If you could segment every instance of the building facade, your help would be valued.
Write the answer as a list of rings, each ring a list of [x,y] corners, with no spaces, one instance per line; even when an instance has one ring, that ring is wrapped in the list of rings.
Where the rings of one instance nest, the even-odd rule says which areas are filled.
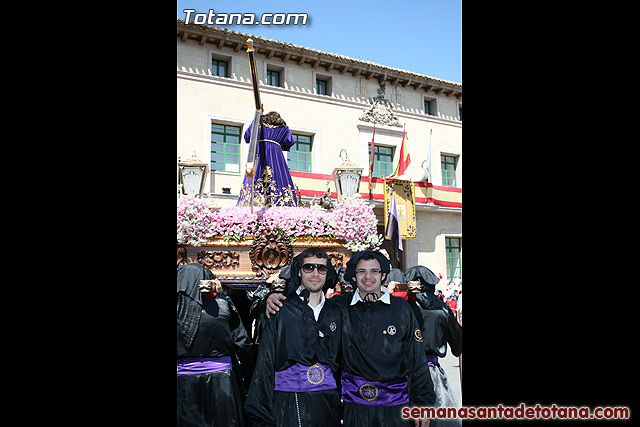
[[[342,163],[339,154],[343,148],[351,161],[364,168],[360,191],[362,198],[368,198],[370,145],[375,127],[370,118],[376,115],[374,146],[375,156],[372,190],[379,231],[384,234],[383,176],[391,175],[397,164],[404,131],[406,131],[405,148],[411,156],[411,163],[402,179],[415,181],[417,238],[403,240],[404,255],[403,269],[420,263],[446,278],[460,277],[462,257],[462,88],[461,84],[374,63],[225,29],[177,20],[177,157],[185,160],[195,153],[199,159],[209,162],[210,170],[204,190],[221,207],[235,205],[243,178],[248,145],[244,143],[243,136],[255,112],[246,40],[253,39],[261,98],[265,113],[276,110],[287,123],[296,141],[290,152],[285,153],[294,183],[298,186],[303,202],[318,198],[328,189],[336,197],[332,171]],[[431,175],[426,182],[424,177],[429,158]]]

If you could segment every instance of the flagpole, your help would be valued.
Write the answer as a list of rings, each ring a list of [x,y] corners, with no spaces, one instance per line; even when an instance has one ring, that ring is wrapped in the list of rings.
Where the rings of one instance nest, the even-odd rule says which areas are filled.
[[[393,173],[386,177],[382,177],[386,181],[392,181],[396,179],[404,174],[408,165],[410,162],[410,158],[405,147],[406,131],[406,122],[403,126],[403,136],[399,151],[398,160],[395,168]],[[405,156],[407,161],[405,164]]]
[[[427,163],[427,167],[429,172],[426,180],[427,184],[430,180],[431,176],[431,151],[432,135],[432,131],[433,129],[431,127],[430,132],[429,145],[428,152]]]
[[[399,171],[400,169],[400,164],[403,162],[404,158],[403,160],[404,151],[403,146],[406,134],[406,123],[403,123],[403,138],[401,143],[400,150],[398,157],[398,165],[397,163],[396,169],[394,173],[394,179],[398,178],[400,175]]]
[[[398,166],[398,170],[399,172],[400,165],[400,161],[404,161],[404,159],[400,156],[404,156],[405,155],[404,140],[405,142],[406,132],[406,123],[403,123],[403,137],[401,145],[401,152],[399,157]]]
[[[374,160],[374,146],[375,130],[375,126],[376,122],[374,116],[373,127],[373,131],[372,140],[370,146],[371,155],[370,153],[369,175],[369,201],[373,200],[372,199],[372,175]]]

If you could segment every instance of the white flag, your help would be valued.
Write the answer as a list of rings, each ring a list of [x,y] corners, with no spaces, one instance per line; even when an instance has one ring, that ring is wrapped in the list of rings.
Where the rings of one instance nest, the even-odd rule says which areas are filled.
[[[425,172],[419,181],[421,182],[425,181],[429,179],[431,175],[431,151],[432,133],[432,129],[430,129],[429,147],[427,156]]]

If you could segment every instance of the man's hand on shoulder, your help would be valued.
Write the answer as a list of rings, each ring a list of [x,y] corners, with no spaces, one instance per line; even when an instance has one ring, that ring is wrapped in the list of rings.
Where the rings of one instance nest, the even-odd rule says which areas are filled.
[[[267,297],[266,304],[266,315],[269,319],[271,314],[276,314],[279,310],[279,308],[283,306],[281,300],[286,300],[286,298],[283,294],[279,293],[272,293]]]

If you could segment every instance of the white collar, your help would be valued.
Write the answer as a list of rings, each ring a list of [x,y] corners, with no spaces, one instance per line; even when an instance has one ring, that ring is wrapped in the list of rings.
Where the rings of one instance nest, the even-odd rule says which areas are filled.
[[[376,301],[380,301],[386,304],[390,304],[390,295],[386,287],[382,285],[381,290],[382,296]],[[354,305],[358,302],[360,301],[364,302],[364,301],[360,296],[360,295],[358,290],[356,286],[350,305]]]
[[[321,296],[321,300],[319,304],[318,305],[314,307],[312,306],[308,303],[307,305],[311,308],[312,308],[316,321],[318,320],[320,312],[324,306],[325,300],[324,292],[320,291]],[[295,292],[299,295],[301,300],[303,300],[303,298],[300,294],[302,287],[301,285]]]

